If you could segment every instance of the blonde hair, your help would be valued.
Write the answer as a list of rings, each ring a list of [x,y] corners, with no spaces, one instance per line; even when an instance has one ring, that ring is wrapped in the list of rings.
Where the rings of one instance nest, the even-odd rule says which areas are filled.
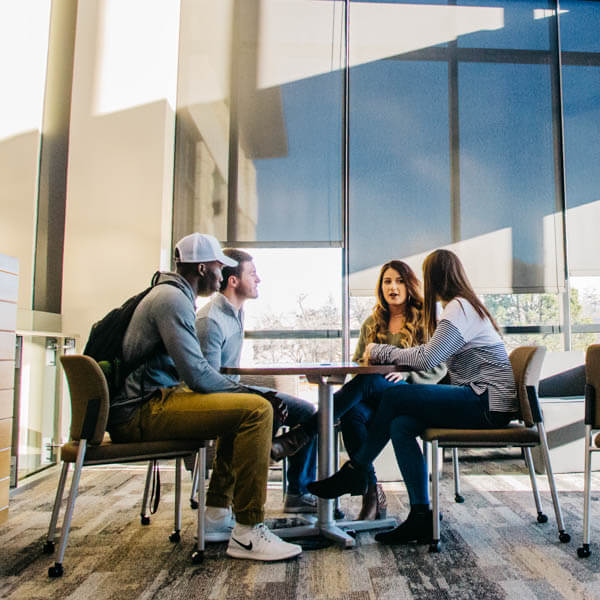
[[[392,260],[383,265],[380,270],[375,291],[377,302],[373,309],[372,315],[372,322],[367,329],[366,338],[366,343],[387,343],[387,336],[389,332],[390,311],[389,306],[383,295],[382,284],[384,273],[390,268],[398,272],[406,286],[407,296],[404,308],[405,312],[405,322],[404,327],[400,334],[401,338],[400,346],[406,348],[415,346],[424,343],[423,314],[423,297],[420,283],[412,269],[404,261]]]

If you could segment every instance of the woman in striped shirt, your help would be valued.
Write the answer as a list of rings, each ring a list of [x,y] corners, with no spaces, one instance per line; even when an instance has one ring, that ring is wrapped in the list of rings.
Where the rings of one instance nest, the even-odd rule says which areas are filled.
[[[338,472],[329,478],[309,484],[309,492],[324,498],[333,498],[345,493],[364,494],[367,484],[367,467],[382,450],[390,438],[408,492],[411,508],[407,520],[393,530],[377,534],[376,539],[383,543],[429,542],[432,537],[432,515],[429,505],[426,465],[417,438],[427,427],[472,428],[493,428],[505,426],[518,414],[518,400],[511,365],[497,325],[470,285],[460,261],[455,254],[447,250],[436,250],[427,257],[423,264],[425,305],[424,317],[428,340],[424,345],[403,349],[381,344],[368,344],[365,350],[365,359],[374,364],[393,364],[419,370],[430,369],[445,361],[450,379],[450,385],[417,384],[393,387],[382,392],[377,412],[371,424],[365,445]],[[436,310],[438,300],[444,309],[438,320]]]

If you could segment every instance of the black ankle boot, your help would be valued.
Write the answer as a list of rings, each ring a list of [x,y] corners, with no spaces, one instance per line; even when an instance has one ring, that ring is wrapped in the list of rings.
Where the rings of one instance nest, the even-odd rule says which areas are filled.
[[[433,520],[432,511],[428,509],[424,510],[411,510],[405,521],[393,530],[376,534],[374,539],[384,544],[404,544],[412,542],[423,543],[430,543],[433,537]]]
[[[309,492],[319,497],[329,499],[338,497],[346,493],[353,495],[362,495],[366,493],[368,482],[368,475],[366,470],[356,467],[348,461],[333,475],[323,480],[311,482],[306,486]]]

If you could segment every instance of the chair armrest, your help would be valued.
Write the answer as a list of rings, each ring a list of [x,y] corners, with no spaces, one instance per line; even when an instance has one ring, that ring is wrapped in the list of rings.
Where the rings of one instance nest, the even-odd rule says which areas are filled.
[[[595,426],[596,404],[596,395],[594,386],[590,384],[586,384],[585,389],[585,411],[584,422],[586,425],[590,425]]]
[[[537,391],[535,386],[528,385],[526,388],[529,403],[534,423],[538,423],[542,422],[542,415],[539,402]]]

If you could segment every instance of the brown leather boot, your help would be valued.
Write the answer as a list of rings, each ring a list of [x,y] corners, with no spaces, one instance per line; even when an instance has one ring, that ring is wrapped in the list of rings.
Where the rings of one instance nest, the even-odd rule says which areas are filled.
[[[362,505],[358,518],[358,520],[373,520],[386,518],[387,512],[387,500],[380,484],[369,483],[367,491],[363,496]]]

